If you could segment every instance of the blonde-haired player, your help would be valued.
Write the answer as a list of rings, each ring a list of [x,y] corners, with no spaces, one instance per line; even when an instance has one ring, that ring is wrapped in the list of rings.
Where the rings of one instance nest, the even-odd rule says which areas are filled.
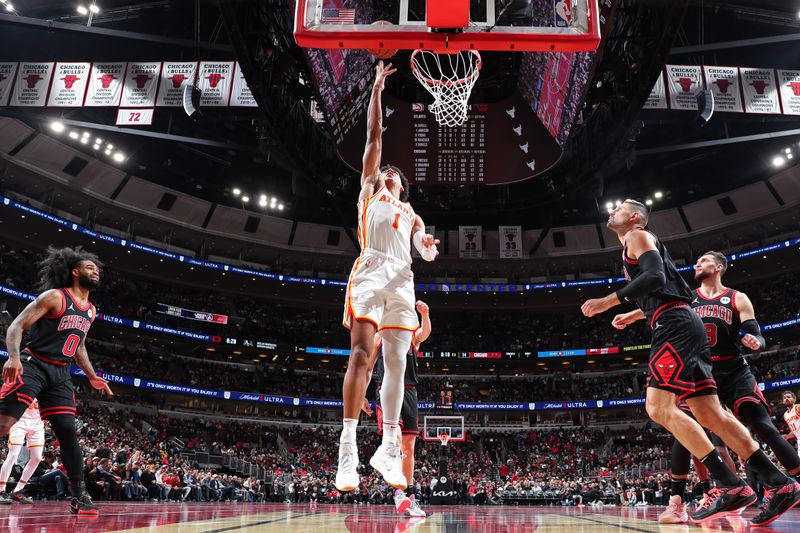
[[[787,408],[783,416],[785,421],[789,427],[790,433],[784,435],[785,440],[795,440],[799,455],[800,453],[800,409],[798,409],[797,398],[794,392],[787,390],[782,395],[782,402]]]
[[[38,401],[34,398],[18,421],[10,429],[8,440],[8,454],[0,470],[0,504],[8,504],[14,502],[33,503],[32,499],[24,495],[22,491],[40,463],[45,442],[44,425],[40,415]],[[6,491],[6,485],[12,470],[19,456],[23,443],[26,443],[30,454],[30,458],[21,475],[11,496]]]
[[[382,113],[381,96],[386,78],[397,70],[382,62],[378,63],[367,116],[367,139],[364,152],[358,208],[358,235],[361,253],[355,262],[348,281],[344,311],[343,324],[351,332],[351,350],[343,387],[343,430],[340,438],[339,457],[335,486],[339,491],[351,491],[359,486],[356,432],[361,406],[366,393],[369,361],[374,349],[374,336],[379,330],[383,341],[383,358],[385,374],[381,392],[381,402],[384,414],[382,443],[370,460],[370,465],[380,473],[389,486],[403,490],[408,485],[402,469],[401,449],[398,445],[400,415],[404,396],[404,377],[407,353],[412,342],[412,335],[419,327],[415,306],[415,298],[410,249],[411,242],[426,261],[433,261],[438,253],[434,236],[425,233],[424,223],[408,202],[408,181],[398,168],[390,165],[381,167],[382,137]]]

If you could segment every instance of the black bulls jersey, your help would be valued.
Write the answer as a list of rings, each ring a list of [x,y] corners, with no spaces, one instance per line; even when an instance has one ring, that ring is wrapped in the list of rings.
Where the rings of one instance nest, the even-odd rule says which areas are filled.
[[[419,382],[418,373],[418,364],[417,362],[418,352],[412,341],[412,344],[407,354],[406,366],[404,380],[404,385],[408,387],[416,386]],[[377,384],[381,384],[383,380],[384,372],[382,345],[380,346],[374,372],[374,377]]]
[[[636,299],[637,306],[645,313],[648,321],[652,320],[653,316],[660,307],[675,302],[688,304],[691,300],[691,290],[688,285],[679,274],[669,253],[658,237],[651,233],[655,239],[657,250],[663,261],[666,279],[663,288]],[[641,272],[638,261],[630,259],[627,253],[627,245],[623,249],[623,265],[626,279],[630,281],[636,278]]]
[[[736,291],[728,288],[717,297],[711,298],[704,296],[700,289],[693,291],[692,307],[704,323],[712,361],[725,360],[743,356],[744,352],[743,347],[740,342],[740,332],[741,324],[735,302]]]
[[[89,302],[82,308],[67,289],[58,289],[62,299],[60,312],[43,316],[32,326],[28,333],[28,337],[24,350],[31,353],[42,361],[59,365],[69,365],[78,348],[85,338],[96,315],[94,306]]]

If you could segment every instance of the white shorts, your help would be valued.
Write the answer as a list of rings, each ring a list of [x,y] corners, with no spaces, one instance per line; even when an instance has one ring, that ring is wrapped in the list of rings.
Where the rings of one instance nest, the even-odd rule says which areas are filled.
[[[32,422],[21,419],[11,427],[8,440],[9,445],[21,445],[26,442],[28,448],[45,446],[45,437],[44,424],[40,421],[34,421]]]
[[[420,327],[415,307],[416,302],[413,275],[410,264],[376,250],[366,249],[356,261],[351,272],[346,293],[343,322],[344,327],[351,329],[353,319],[372,322],[378,330],[387,329],[402,329],[414,331]]]

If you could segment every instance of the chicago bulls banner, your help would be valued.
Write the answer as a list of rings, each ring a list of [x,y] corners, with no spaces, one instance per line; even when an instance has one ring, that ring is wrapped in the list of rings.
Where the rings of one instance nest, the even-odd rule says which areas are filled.
[[[661,72],[651,91],[651,92],[644,104],[642,108],[651,109],[668,109],[664,78],[664,73]]]
[[[128,64],[123,87],[121,107],[153,107],[155,103],[161,69],[161,62],[133,62]]]
[[[54,107],[82,107],[84,102],[84,97],[87,86],[90,69],[90,63],[86,62],[76,63],[68,63],[58,62],[56,64],[52,83],[49,94],[47,105]]]
[[[85,103],[85,107],[106,106],[119,106],[122,93],[123,79],[126,68],[126,62],[118,62],[116,63],[93,63]]]
[[[425,233],[428,234],[435,235],[435,226],[430,226],[426,225],[425,228]],[[420,257],[420,256],[419,252],[415,249],[417,248],[413,246],[411,248],[411,253],[413,257]],[[442,253],[442,245],[441,243],[438,247],[440,253]]]
[[[45,63],[20,63],[19,69],[12,93],[10,106],[42,107],[46,104],[48,90],[52,76],[53,70],[53,62],[47,62]]]
[[[236,63],[235,68],[233,82],[233,88],[231,93],[230,106],[253,107],[257,107],[257,104],[255,100],[238,63]]]
[[[777,70],[778,81],[780,88],[780,92],[783,114],[790,115],[800,115],[800,70]],[[0,88],[0,104],[2,101],[2,94]]]
[[[521,226],[499,226],[499,254],[501,258],[522,258],[522,231]]]
[[[772,69],[766,69],[741,67],[740,68],[745,107],[746,113],[772,114],[780,114],[780,108],[778,100],[778,89],[776,83],[774,72]]]
[[[482,257],[482,226],[459,226],[459,258],[478,258]]]
[[[698,110],[696,98],[699,92],[703,89],[703,85],[700,66],[670,65],[666,65],[666,70],[668,85],[670,108],[674,110]]]
[[[15,76],[18,65],[16,62],[7,62],[3,63],[0,63],[0,107],[8,105],[8,102],[10,97],[12,84]]]
[[[234,62],[200,62],[199,81],[198,85],[202,92],[200,102],[201,106],[228,106],[232,84]]]
[[[160,87],[158,93],[157,106],[180,107],[183,105],[183,93],[184,87],[188,84],[194,84],[197,72],[197,62],[164,62],[160,80]]]
[[[743,113],[744,109],[740,93],[739,78],[739,67],[705,66],[704,70],[706,86],[713,93],[715,110],[721,112],[734,112]]]

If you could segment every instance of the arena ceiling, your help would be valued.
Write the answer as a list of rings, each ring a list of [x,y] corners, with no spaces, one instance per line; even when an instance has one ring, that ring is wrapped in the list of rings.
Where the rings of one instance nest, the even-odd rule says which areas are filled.
[[[525,182],[500,186],[414,186],[414,206],[439,228],[471,223],[490,225],[508,223],[536,227],[601,221],[606,201],[627,197],[645,197],[662,190],[664,207],[685,203],[770,176],[773,157],[800,136],[773,138],[730,144],[714,144],[719,140],[800,128],[797,117],[718,114],[702,128],[693,113],[639,110],[661,66],[666,63],[797,68],[796,53],[800,22],[797,6],[784,0],[664,1],[614,0],[601,58],[595,65],[579,124],[573,130],[564,158],[554,170]],[[324,126],[312,120],[307,111],[316,95],[306,59],[291,37],[292,1],[280,0],[218,2],[165,0],[146,2],[99,0],[100,11],[89,29],[71,1],[16,0],[16,14],[0,18],[0,60],[206,60],[239,59],[258,100],[259,109],[208,111],[200,122],[190,120],[181,110],[158,110],[152,131],[177,137],[148,138],[121,131],[104,131],[104,136],[127,153],[126,172],[223,204],[242,205],[232,191],[235,187],[280,198],[287,206],[284,217],[353,227],[357,177],[336,156],[333,139]],[[87,124],[113,124],[113,110],[87,108],[55,114],[51,108],[30,113],[7,108],[0,113],[17,116],[44,130],[48,121],[58,117]],[[499,87],[515,76],[513,55],[507,54],[496,61],[490,79]],[[395,91],[411,90],[407,77],[398,76]],[[209,139],[220,146],[198,145],[185,138]],[[754,46],[746,40],[771,37],[775,42]],[[692,150],[674,149],[685,143],[705,143]]]

